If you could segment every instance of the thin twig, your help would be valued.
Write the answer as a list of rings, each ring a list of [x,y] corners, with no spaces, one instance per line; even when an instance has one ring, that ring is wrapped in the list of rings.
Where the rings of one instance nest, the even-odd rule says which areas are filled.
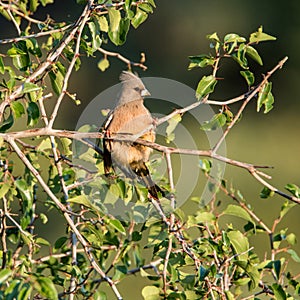
[[[27,40],[33,38],[37,38],[53,34],[54,33],[60,32],[62,33],[66,31],[72,27],[73,25],[74,24],[70,24],[60,28],[43,31],[33,34],[11,38],[5,39],[0,39],[0,44],[2,44],[15,43],[23,40]]]
[[[121,53],[108,51],[102,48],[99,48],[98,51],[105,55],[106,55],[110,56],[115,57],[127,64],[128,68],[131,69],[131,66],[135,66],[140,68],[144,71],[147,70],[147,66],[146,66],[142,63],[133,62],[128,59],[120,54]]]

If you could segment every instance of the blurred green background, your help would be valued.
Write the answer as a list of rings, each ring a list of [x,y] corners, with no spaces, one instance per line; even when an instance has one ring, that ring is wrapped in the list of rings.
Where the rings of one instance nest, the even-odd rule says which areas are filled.
[[[266,172],[273,177],[271,183],[283,191],[286,183],[294,183],[300,185],[300,135],[299,102],[300,60],[299,50],[300,42],[300,4],[298,0],[282,1],[261,0],[245,1],[236,0],[226,1],[180,0],[166,1],[157,1],[157,7],[152,15],[136,30],[130,30],[127,41],[124,46],[116,48],[109,44],[102,47],[108,50],[117,51],[134,61],[139,61],[141,51],[146,53],[148,71],[137,70],[141,76],[166,77],[187,84],[194,89],[201,76],[209,73],[210,69],[187,71],[188,56],[211,52],[206,35],[216,31],[221,38],[227,33],[234,32],[246,37],[262,25],[265,32],[277,37],[277,41],[262,43],[258,47],[264,62],[263,67],[255,66],[257,74],[265,73],[272,68],[286,55],[290,58],[285,66],[271,78],[275,100],[274,108],[269,114],[257,113],[255,103],[250,104],[244,113],[241,121],[231,132],[226,140],[227,153],[230,158],[256,164],[274,166]],[[96,95],[112,85],[118,83],[118,75],[127,66],[116,59],[110,58],[110,67],[104,74],[96,67],[101,55],[96,58],[83,58],[82,68],[71,76],[70,92],[76,92],[82,104],[78,106],[66,99],[55,124],[56,128],[74,129],[82,111]],[[277,196],[267,199],[262,199],[258,196],[263,187],[245,171],[228,166],[226,170],[226,179],[240,190],[259,216],[270,226],[278,215],[284,200]],[[247,90],[244,80],[239,76],[237,65],[232,64],[224,65],[220,74],[225,78],[217,87],[212,99],[225,100],[239,95]],[[36,17],[42,18],[49,14],[56,20],[73,22],[83,8],[72,0],[64,0],[40,9]],[[280,226],[281,228],[288,227],[290,232],[295,232],[300,238],[300,209],[297,205],[288,214]],[[266,236],[255,240],[255,248],[262,255],[270,248]],[[0,38],[14,35],[14,31],[10,30],[9,23],[0,18]],[[134,276],[130,281],[135,284],[135,292],[141,288]],[[220,194],[219,198],[226,204],[233,202]],[[238,222],[238,218],[226,219],[226,222]],[[296,263],[293,267],[295,272],[300,268]],[[299,243],[294,249],[300,254]]]

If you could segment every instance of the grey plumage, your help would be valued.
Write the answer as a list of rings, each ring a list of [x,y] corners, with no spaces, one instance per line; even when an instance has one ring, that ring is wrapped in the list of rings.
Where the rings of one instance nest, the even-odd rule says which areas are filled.
[[[134,136],[151,142],[155,142],[155,133],[152,129],[141,136],[135,136],[149,128],[154,121],[150,113],[144,105],[143,101],[143,97],[150,95],[140,78],[132,73],[124,71],[120,76],[122,88],[117,100],[117,105],[108,116],[103,126],[106,133],[106,137],[116,137],[118,134]],[[153,198],[158,199],[158,191],[162,192],[160,188],[154,184],[146,164],[152,151],[152,149],[141,144],[115,141],[103,138],[103,148],[104,168],[106,175],[112,172],[114,164],[128,177],[134,179],[136,178],[145,184],[150,194]]]

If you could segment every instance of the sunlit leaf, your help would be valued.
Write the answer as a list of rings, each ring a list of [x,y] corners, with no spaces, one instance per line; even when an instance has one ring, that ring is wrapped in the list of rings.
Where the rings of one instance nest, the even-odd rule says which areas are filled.
[[[266,199],[273,196],[274,195],[274,191],[273,191],[266,187],[263,187],[262,191],[260,193],[260,197],[264,199]]]
[[[300,258],[296,252],[292,249],[288,249],[287,252],[288,253],[292,256],[291,257],[295,262],[300,263]]]
[[[214,64],[215,60],[215,58],[211,56],[207,55],[198,55],[194,56],[189,56],[190,63],[188,67],[189,71],[190,70],[196,67],[200,67],[202,68],[207,66],[211,66]]]
[[[246,53],[246,45],[244,44],[240,44],[237,50],[232,53],[232,56],[235,61],[244,69],[248,69],[248,62],[245,55]]]
[[[57,291],[56,290],[53,282],[50,278],[46,277],[37,277],[35,282],[34,286],[40,294],[48,299],[54,300],[58,299]]]
[[[101,47],[102,41],[100,37],[100,27],[98,23],[97,22],[91,21],[92,22],[88,22],[88,27],[89,27],[92,39],[92,47],[94,51],[95,51]]]
[[[5,283],[10,276],[11,276],[12,272],[12,271],[8,269],[4,269],[0,271],[0,284]]]
[[[106,17],[104,16],[99,16],[101,17],[96,17],[96,21],[97,20],[101,31],[106,32],[108,32],[109,28],[108,22]]]
[[[160,291],[158,287],[152,286],[145,286],[142,290],[142,295],[144,299],[145,300],[159,300],[161,299],[160,295]]]
[[[254,84],[255,80],[254,74],[251,71],[247,70],[245,71],[240,71],[240,73],[245,79],[248,85],[248,86],[252,86]]]
[[[258,28],[258,31],[251,34],[249,39],[250,43],[258,43],[264,41],[276,40],[276,37],[274,37],[263,32],[263,30],[262,26]]]
[[[229,232],[228,231],[227,235],[233,248],[234,248],[235,252],[237,255],[237,259],[240,260],[244,260],[244,261],[248,259],[248,255],[249,255],[247,251],[249,250],[249,244],[248,240],[240,231],[234,230]]]
[[[226,123],[227,120],[226,115],[222,114],[224,113],[221,113],[214,115],[211,120],[203,122],[203,123],[200,128],[203,130],[208,131],[215,130],[218,128],[223,127]]]
[[[169,119],[168,121],[168,125],[166,129],[166,139],[167,143],[169,143],[175,139],[175,134],[173,134],[173,133],[177,126],[180,122],[181,121],[181,117],[180,114],[176,114],[176,115]]]
[[[285,201],[281,208],[280,213],[280,218],[283,218],[290,209],[297,205],[296,203],[291,203],[291,202],[287,200],[288,201]]]
[[[110,64],[109,65],[109,60],[106,58],[104,58],[100,60],[97,65],[99,69],[103,72],[107,69],[108,69]]]
[[[262,60],[256,49],[251,46],[247,45],[246,48],[246,54],[260,65],[264,65],[263,64]]]
[[[284,290],[281,285],[280,285],[276,283],[273,283],[271,287],[274,293],[275,299],[278,300],[286,300],[287,298],[286,294]]]
[[[293,184],[287,184],[285,187],[285,189],[289,191],[293,195],[298,198],[300,197],[300,189],[297,185]]]
[[[49,73],[49,75],[52,87],[54,92],[58,95],[62,92],[63,83],[64,81],[64,77],[66,73],[66,70],[62,63],[58,62],[57,62]]]
[[[110,220],[109,220],[108,224],[118,231],[119,232],[124,235],[126,234],[126,230],[125,229],[121,223],[118,219],[112,219]]]
[[[13,101],[11,104],[11,108],[15,118],[20,118],[21,116],[25,114],[25,109],[23,105],[20,101]]]
[[[0,73],[3,75],[5,71],[5,69],[2,57],[0,55]]]
[[[196,97],[199,101],[200,100],[207,95],[214,91],[215,86],[217,82],[216,78],[212,75],[208,75],[210,76],[203,76],[199,83],[198,84],[196,91]]]
[[[249,286],[250,290],[251,290],[255,289],[258,285],[260,281],[260,273],[257,268],[258,267],[254,266],[247,261],[241,260],[236,260],[238,261],[234,261],[234,264],[240,267],[246,272],[249,277],[251,281]]]
[[[24,93],[28,93],[40,90],[41,88],[41,87],[33,83],[29,82],[25,82],[23,85],[22,92]]]
[[[237,205],[229,204],[225,210],[224,209],[223,214],[227,215],[231,215],[234,216],[239,217],[246,220],[250,222],[254,222],[253,221],[251,217],[247,211],[241,207]]]
[[[139,8],[138,7],[134,16],[131,21],[132,26],[135,28],[139,27],[141,23],[142,23],[148,18],[148,14],[143,10],[142,10]]]
[[[271,92],[272,87],[272,83],[270,82],[266,82],[263,86],[259,92],[257,102],[257,112],[259,112],[261,107],[264,105],[265,106],[264,113],[267,113],[273,108],[274,98]]]

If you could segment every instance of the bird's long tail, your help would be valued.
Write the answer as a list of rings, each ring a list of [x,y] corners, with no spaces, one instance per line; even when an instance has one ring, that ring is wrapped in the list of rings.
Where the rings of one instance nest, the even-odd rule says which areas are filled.
[[[148,190],[150,194],[154,199],[159,200],[159,199],[158,193],[162,193],[161,194],[164,198],[165,194],[164,191],[157,185],[154,183],[151,177],[149,170],[144,162],[135,162],[130,164],[130,166],[132,170],[143,182]]]

